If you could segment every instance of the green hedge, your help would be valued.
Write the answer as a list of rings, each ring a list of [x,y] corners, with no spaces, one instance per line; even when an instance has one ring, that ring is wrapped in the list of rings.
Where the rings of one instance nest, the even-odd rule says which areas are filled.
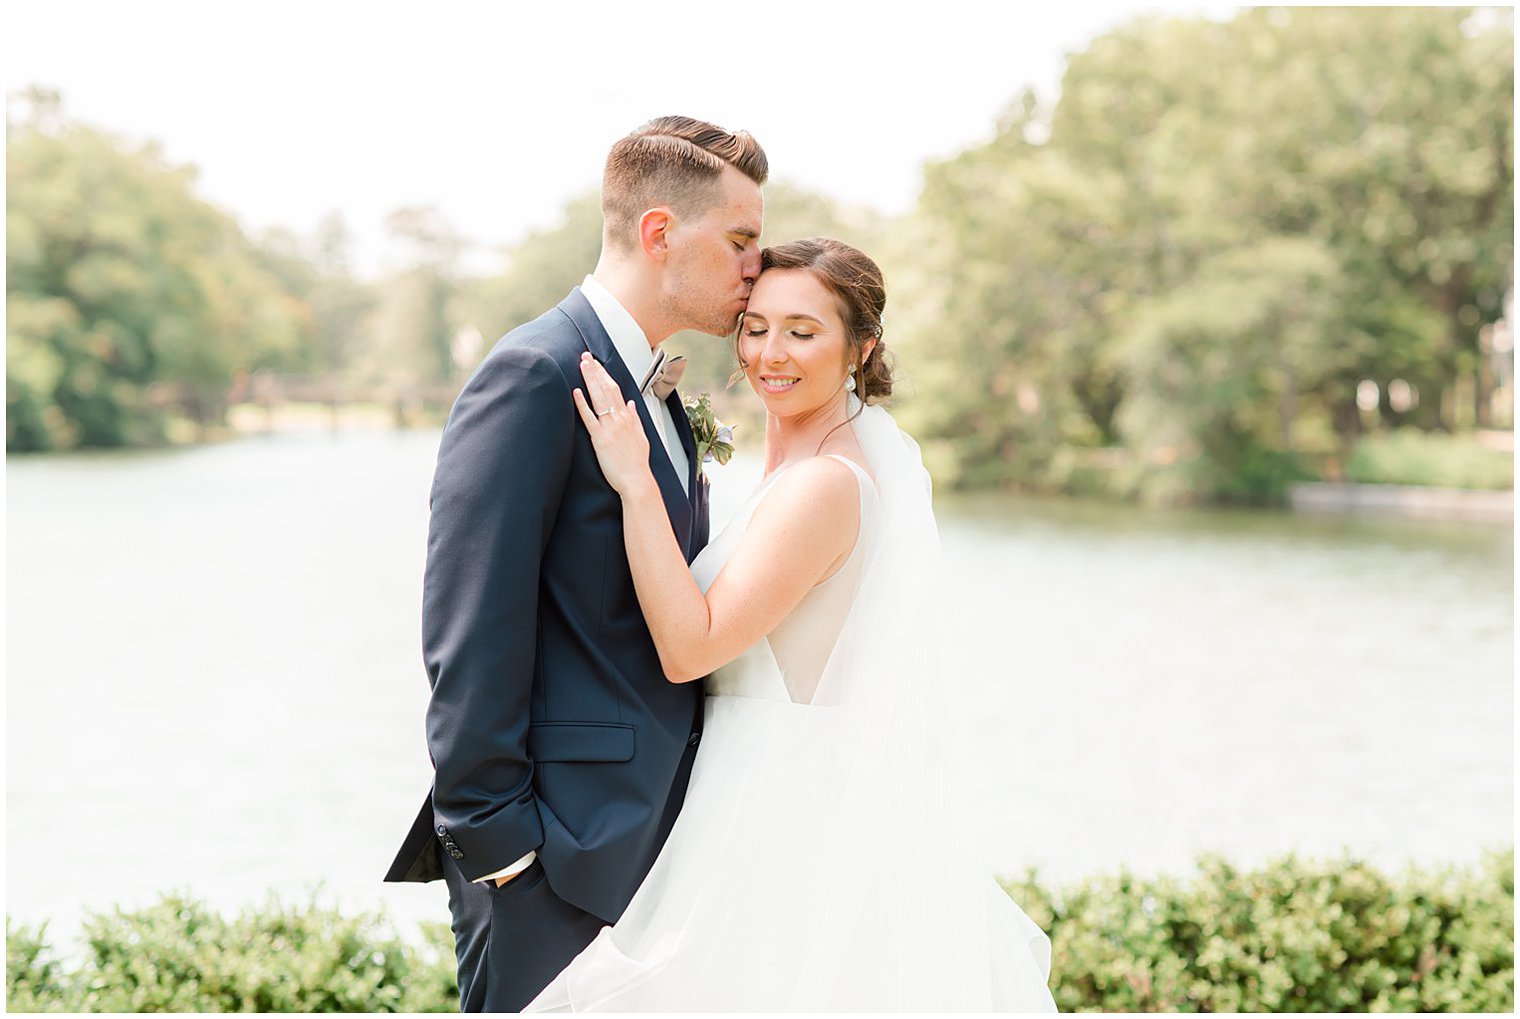
[[[228,920],[210,911],[202,902],[171,895],[148,909],[89,915],[82,927],[83,964],[65,969],[44,941],[45,930],[7,923],[7,1004],[10,1011],[148,1012],[277,1012],[458,1011],[451,933],[445,923],[424,924],[422,948],[404,942],[385,919],[370,914],[353,917],[313,905],[293,909],[275,902]]]
[[[1501,490],[1513,487],[1514,471],[1512,454],[1482,446],[1470,436],[1420,432],[1411,428],[1388,433],[1369,435],[1360,440],[1346,467],[1347,480],[1354,482],[1491,490]]]
[[[1490,854],[1477,867],[1409,872],[1395,880],[1354,859],[1321,864],[1288,857],[1255,870],[1239,870],[1218,857],[1204,857],[1193,879],[1105,875],[1051,892],[1030,876],[1004,885],[1053,940],[1053,992],[1063,1011],[1513,1011],[1513,849]],[[92,915],[82,927],[83,961],[71,967],[62,965],[38,929],[7,923],[7,1004],[13,1011],[457,1011],[450,930],[443,923],[424,924],[419,945],[408,943],[380,916],[349,917],[314,905],[294,909],[273,903],[226,921],[197,902],[175,895],[146,910]]]
[[[1200,859],[1198,876],[1185,883],[1169,877],[1100,876],[1051,895],[1030,878],[1004,885],[1053,939],[1052,991],[1062,1011],[1514,1011],[1514,857],[1512,849],[1490,854],[1476,868],[1411,871],[1396,880],[1352,859],[1322,864],[1286,858],[1246,872],[1215,856]]]

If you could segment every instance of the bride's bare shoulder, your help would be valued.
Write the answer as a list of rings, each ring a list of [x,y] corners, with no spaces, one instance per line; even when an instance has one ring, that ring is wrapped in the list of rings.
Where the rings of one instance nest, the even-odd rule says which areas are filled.
[[[777,579],[777,571],[798,581],[797,598],[825,576],[853,546],[861,521],[861,487],[850,467],[831,456],[804,459],[786,467],[757,505],[734,552],[724,567],[724,574],[746,575],[753,567],[772,589],[786,589],[788,581]]]
[[[858,510],[859,484],[849,466],[835,457],[825,454],[802,460],[785,469],[756,510],[757,515],[794,514],[812,519],[819,523],[827,523],[824,515],[835,516],[852,512],[852,507]]]

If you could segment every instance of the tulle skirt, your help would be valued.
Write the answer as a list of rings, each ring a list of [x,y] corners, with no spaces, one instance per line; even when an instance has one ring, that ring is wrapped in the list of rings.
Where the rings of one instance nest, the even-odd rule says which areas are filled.
[[[932,804],[899,804],[886,823],[839,808],[837,778],[852,765],[837,756],[830,709],[754,697],[712,696],[707,699],[704,735],[682,811],[658,859],[622,917],[600,934],[529,1006],[525,1011],[1051,1011],[1049,939],[1000,888],[964,839],[962,818],[935,818]]]

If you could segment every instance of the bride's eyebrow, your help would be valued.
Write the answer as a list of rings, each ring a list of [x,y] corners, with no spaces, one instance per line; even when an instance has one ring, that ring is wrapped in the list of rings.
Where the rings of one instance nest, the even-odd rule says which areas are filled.
[[[785,315],[781,321],[806,321],[822,328],[825,324],[820,320],[810,315],[798,312]],[[747,319],[753,319],[763,322],[768,322],[767,318],[760,313],[746,310],[743,317]]]

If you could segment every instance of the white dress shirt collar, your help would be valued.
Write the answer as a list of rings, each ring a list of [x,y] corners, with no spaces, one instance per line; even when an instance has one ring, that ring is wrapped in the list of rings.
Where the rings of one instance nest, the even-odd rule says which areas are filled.
[[[654,362],[654,351],[649,345],[646,335],[633,317],[607,289],[589,274],[582,282],[581,290],[609,336],[618,355],[631,375],[635,386],[642,381]],[[684,492],[689,490],[688,470],[689,462],[677,436],[677,427],[668,404],[655,395],[652,388],[643,395],[662,445]]]
[[[591,275],[587,275],[581,283],[582,293],[606,330],[618,354],[637,385],[648,372],[653,363],[654,353],[642,328],[607,288]]]

